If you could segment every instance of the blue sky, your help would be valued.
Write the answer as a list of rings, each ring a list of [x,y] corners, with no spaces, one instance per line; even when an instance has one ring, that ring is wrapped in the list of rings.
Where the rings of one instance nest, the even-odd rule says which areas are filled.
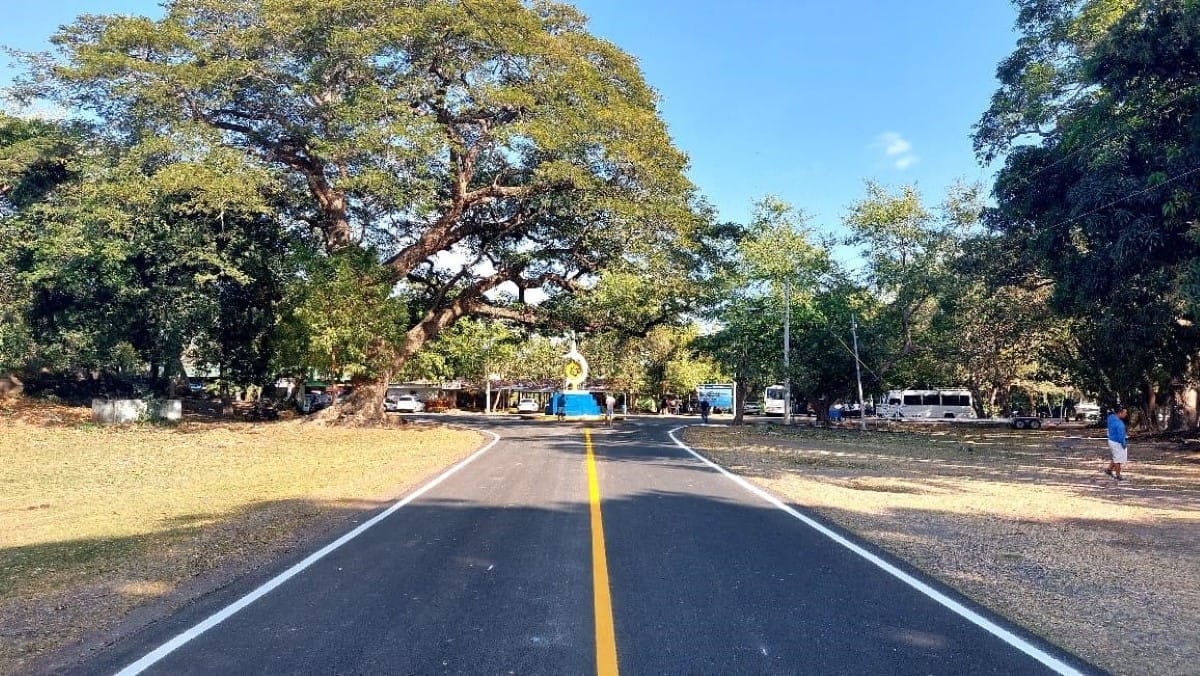
[[[755,199],[771,193],[810,213],[818,230],[837,229],[847,206],[863,195],[863,179],[871,178],[893,186],[916,181],[929,201],[936,201],[954,179],[987,180],[992,173],[974,161],[969,135],[995,87],[995,65],[1013,49],[1015,8],[1006,0],[587,0],[574,3],[591,18],[591,30],[637,57],[650,84],[662,94],[662,111],[677,145],[691,157],[691,177],[725,219],[746,220]],[[40,49],[56,27],[83,13],[161,14],[156,0],[42,0],[10,4],[0,25],[0,44],[21,49]]]

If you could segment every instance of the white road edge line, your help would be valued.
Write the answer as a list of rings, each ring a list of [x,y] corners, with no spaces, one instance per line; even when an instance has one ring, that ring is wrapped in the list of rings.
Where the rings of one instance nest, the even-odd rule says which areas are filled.
[[[1036,660],[1048,668],[1061,675],[1082,676],[1083,672],[1067,664],[1001,626],[944,594],[834,531],[796,510],[765,490],[734,474],[703,456],[682,442],[674,433],[688,426],[682,426],[669,430],[668,435],[677,445],[705,464],[719,472],[742,487],[797,519],[960,616]]]
[[[492,436],[492,441],[377,515],[309,556],[206,619],[177,635],[140,659],[117,672],[117,676],[132,676],[139,674],[179,648],[222,622],[353,539],[429,491],[488,451],[501,440],[501,436],[486,430],[472,430]]]

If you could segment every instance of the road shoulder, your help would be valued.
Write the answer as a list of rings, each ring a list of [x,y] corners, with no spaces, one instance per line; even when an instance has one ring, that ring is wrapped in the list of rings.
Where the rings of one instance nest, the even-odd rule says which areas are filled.
[[[683,432],[686,441],[709,458],[789,502],[813,512],[906,561],[986,607],[1094,663],[1115,671],[1185,673],[1199,658],[1200,640],[1193,622],[1200,600],[1191,589],[1178,594],[1179,580],[1200,578],[1198,545],[1184,534],[1199,526],[1197,505],[1189,494],[1118,493],[1096,489],[1085,477],[1095,470],[1086,443],[1064,448],[1061,440],[1046,441],[1043,455],[1035,456],[1028,438],[978,447],[961,438],[947,440],[815,432],[722,428],[691,428]]]

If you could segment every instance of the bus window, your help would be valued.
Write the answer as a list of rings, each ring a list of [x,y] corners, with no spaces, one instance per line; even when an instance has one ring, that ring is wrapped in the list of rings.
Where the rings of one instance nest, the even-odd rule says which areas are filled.
[[[922,399],[921,395],[917,394],[907,394],[903,395],[903,405],[915,406],[922,405]]]

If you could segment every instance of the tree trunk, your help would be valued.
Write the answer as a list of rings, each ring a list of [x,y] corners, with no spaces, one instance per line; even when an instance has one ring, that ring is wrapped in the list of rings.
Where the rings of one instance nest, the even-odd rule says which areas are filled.
[[[743,425],[743,421],[746,390],[746,379],[744,378],[735,378],[735,408],[733,421],[732,425]]]
[[[828,424],[829,420],[829,415],[828,411],[831,401],[825,397],[821,397],[816,400],[817,404],[815,413],[817,422],[819,424]]]
[[[1179,431],[1186,428],[1184,401],[1185,390],[1181,388],[1172,388],[1171,393],[1167,426],[1168,431]]]
[[[172,361],[176,373],[174,377],[169,377],[167,383],[167,398],[177,398],[181,389],[185,391],[188,389],[188,380],[186,368],[183,361],[183,352],[181,351],[178,357]]]
[[[403,420],[397,417],[394,421],[386,416],[383,406],[387,390],[392,378],[391,370],[382,373],[378,380],[357,385],[352,393],[342,402],[331,405],[313,416],[313,420],[326,424],[371,427],[393,424],[403,424]]]
[[[1181,400],[1181,405],[1185,428],[1190,430],[1196,428],[1198,424],[1198,392],[1196,388],[1192,387],[1188,387],[1183,390]]]
[[[228,382],[222,379],[220,389],[220,417],[232,417],[234,410],[230,392]]]
[[[1142,415],[1141,428],[1148,431],[1155,432],[1160,431],[1161,427],[1157,418],[1157,389],[1153,383],[1146,382],[1142,385],[1143,403],[1141,411]]]
[[[982,389],[970,388],[973,404],[973,408],[978,418],[982,418],[986,417],[985,412],[985,405]]]

